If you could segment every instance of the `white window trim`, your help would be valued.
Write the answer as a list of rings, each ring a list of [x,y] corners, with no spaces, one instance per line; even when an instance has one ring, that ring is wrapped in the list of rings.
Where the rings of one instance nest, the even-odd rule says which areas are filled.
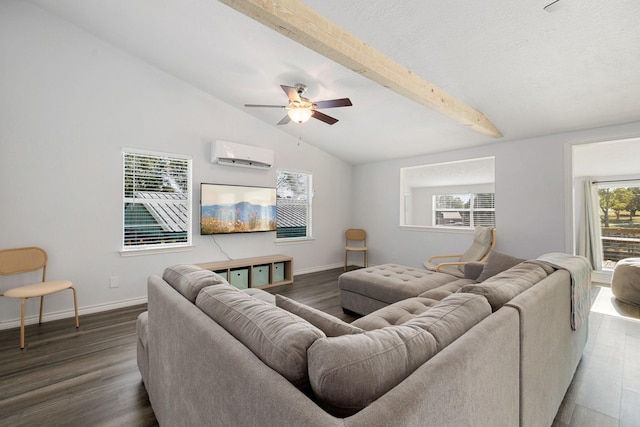
[[[126,147],[122,147],[121,151],[122,165],[121,179],[122,199],[121,246],[120,251],[121,256],[125,257],[129,256],[157,254],[171,252],[177,252],[188,251],[193,248],[192,221],[193,189],[193,159],[191,155],[150,150],[146,150]],[[188,165],[187,182],[187,201],[186,205],[187,209],[187,241],[182,243],[154,245],[141,245],[134,247],[128,247],[124,245],[125,212],[124,213],[125,199],[124,195],[125,189],[125,182],[124,159],[125,154],[136,154],[172,158],[186,160]]]
[[[467,227],[456,227],[438,226],[412,225],[401,225],[398,227],[402,230],[412,231],[429,232],[443,233],[456,234],[474,234],[474,229]]]
[[[275,240],[276,244],[292,244],[307,243],[315,240],[313,234],[313,201],[314,197],[313,176],[312,171],[289,168],[278,168],[276,172],[279,171],[291,173],[307,174],[309,178],[309,186],[308,190],[309,192],[307,202],[308,209],[306,229],[307,231],[306,236],[302,237],[277,237],[277,229],[276,232],[276,238]],[[277,182],[276,184],[276,191],[277,189]]]
[[[425,200],[424,204],[430,205],[424,212],[432,211],[421,219],[413,218],[413,212],[416,207],[415,203],[414,197],[413,190],[428,189],[432,191],[441,191],[448,192],[450,188],[452,193],[493,193],[495,198],[495,156],[489,156],[483,157],[455,160],[444,162],[400,167],[399,216],[399,228],[405,230],[468,233],[474,230],[469,227],[451,227],[444,225],[434,225],[432,203]],[[450,175],[446,170],[452,166],[459,170],[462,164],[467,169],[475,167],[479,162],[484,173],[479,176],[475,174],[460,174],[455,171]],[[491,190],[478,191],[473,188],[465,188],[463,187],[492,186]],[[490,176],[486,173],[491,170]]]

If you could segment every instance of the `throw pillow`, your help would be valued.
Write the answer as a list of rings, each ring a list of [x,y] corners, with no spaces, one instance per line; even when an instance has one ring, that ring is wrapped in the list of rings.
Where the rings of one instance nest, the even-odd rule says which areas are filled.
[[[165,269],[162,277],[164,281],[171,285],[177,291],[191,302],[194,303],[198,294],[204,287],[221,284],[229,284],[226,280],[219,275],[211,271],[203,269],[195,265],[181,264],[168,267]]]
[[[334,337],[344,335],[362,333],[363,329],[351,325],[333,316],[278,294],[275,295],[276,306],[281,308],[302,318],[321,330],[328,337]]]
[[[201,291],[196,300],[196,305],[204,312],[249,349],[267,365],[279,373],[293,384],[302,389],[308,388],[307,350],[316,340],[325,336],[323,332],[304,320],[267,302],[255,298],[230,286],[219,285],[206,288]]]
[[[492,250],[482,271],[476,279],[476,282],[482,282],[489,278],[494,276],[524,261],[524,259],[517,258],[494,250]]]

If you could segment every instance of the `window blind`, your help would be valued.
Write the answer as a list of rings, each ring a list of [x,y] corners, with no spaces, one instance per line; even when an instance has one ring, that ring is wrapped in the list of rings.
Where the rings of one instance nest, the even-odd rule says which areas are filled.
[[[128,150],[123,152],[123,250],[185,246],[191,244],[191,157],[184,156]]]
[[[311,174],[303,172],[297,172],[278,170],[277,175],[276,197],[277,211],[277,228],[276,237],[281,239],[284,238],[296,238],[311,237]]]
[[[434,222],[435,226],[460,227],[468,227],[473,228],[478,225],[495,226],[495,214],[494,193],[470,193],[468,194],[446,194],[433,196],[433,204]]]

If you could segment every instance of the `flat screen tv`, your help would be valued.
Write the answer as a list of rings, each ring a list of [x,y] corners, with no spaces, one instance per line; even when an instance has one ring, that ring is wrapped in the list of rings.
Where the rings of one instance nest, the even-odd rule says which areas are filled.
[[[260,232],[276,231],[276,189],[274,188],[202,183],[200,198],[200,235]]]

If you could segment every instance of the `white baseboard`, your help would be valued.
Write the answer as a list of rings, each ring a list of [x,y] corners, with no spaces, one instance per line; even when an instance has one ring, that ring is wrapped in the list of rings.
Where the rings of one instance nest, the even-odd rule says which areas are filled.
[[[147,304],[147,296],[144,297],[137,298],[111,303],[101,304],[80,308],[79,307],[78,314],[81,315],[90,314],[142,304]],[[75,315],[73,308],[69,308],[71,309],[50,313],[45,313],[43,316],[43,322],[69,318],[73,318]],[[20,326],[20,317],[0,322],[0,330],[15,328]],[[33,315],[25,317],[25,325],[38,324],[38,315]],[[20,310],[19,304],[16,304],[16,310],[18,314]]]

